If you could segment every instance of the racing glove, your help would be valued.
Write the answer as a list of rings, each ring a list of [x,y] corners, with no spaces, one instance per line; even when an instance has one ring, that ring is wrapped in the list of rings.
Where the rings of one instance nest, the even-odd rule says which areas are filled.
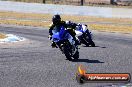
[[[48,37],[50,41],[52,38],[52,36],[50,35]]]

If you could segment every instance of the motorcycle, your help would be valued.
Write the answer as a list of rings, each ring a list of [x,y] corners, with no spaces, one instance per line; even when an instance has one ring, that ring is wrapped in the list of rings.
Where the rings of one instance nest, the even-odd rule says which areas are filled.
[[[72,59],[76,60],[80,57],[79,56],[78,46],[75,45],[75,41],[74,41],[72,36],[68,33],[68,29],[67,31],[62,25],[59,30],[56,26],[52,31],[53,35],[52,36],[52,41],[55,42],[56,46],[58,47],[56,48],[59,48],[64,55],[65,53],[66,58],[69,60],[74,60]]]
[[[95,47],[95,44],[93,40],[92,39],[92,33],[87,29],[87,25],[78,25],[75,30],[76,36],[76,38],[77,36],[80,42],[81,43],[87,45],[85,46],[90,46]]]

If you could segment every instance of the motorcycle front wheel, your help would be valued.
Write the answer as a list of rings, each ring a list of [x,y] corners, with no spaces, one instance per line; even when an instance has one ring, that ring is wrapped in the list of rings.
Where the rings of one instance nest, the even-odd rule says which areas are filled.
[[[71,61],[72,60],[71,55],[71,54],[67,48],[68,47],[65,46],[61,47],[62,50],[68,60]]]
[[[78,60],[79,58],[79,52],[77,50],[76,52],[73,56],[74,60]]]
[[[90,43],[92,47],[95,47],[95,44],[92,40],[91,43]]]
[[[92,45],[90,46],[95,47],[95,43],[94,43],[91,38],[90,40],[88,36],[87,35],[84,39],[83,37],[83,43],[87,46]]]

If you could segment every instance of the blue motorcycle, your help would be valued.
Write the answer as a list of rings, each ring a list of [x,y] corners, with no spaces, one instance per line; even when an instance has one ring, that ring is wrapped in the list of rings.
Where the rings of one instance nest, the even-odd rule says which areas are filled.
[[[78,25],[75,30],[76,35],[78,38],[80,42],[81,43],[87,45],[85,46],[90,46],[95,47],[95,44],[92,39],[92,33],[87,29],[87,25],[81,25],[83,24],[79,25]]]
[[[75,45],[75,41],[74,41],[72,36],[68,33],[68,29],[67,31],[62,25],[61,27],[57,28],[59,27],[55,27],[52,31],[53,35],[52,36],[52,41],[55,42],[55,43],[58,49],[59,48],[62,52],[64,55],[65,53],[66,58],[69,60],[76,60],[80,57],[79,56],[78,46]]]

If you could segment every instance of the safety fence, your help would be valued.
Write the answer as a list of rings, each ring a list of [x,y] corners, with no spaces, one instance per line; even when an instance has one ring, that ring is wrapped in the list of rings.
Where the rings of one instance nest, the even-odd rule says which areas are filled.
[[[31,3],[31,2],[35,3],[39,3],[52,4],[58,4],[73,5],[95,5],[93,4],[100,5],[117,5],[124,6],[128,6],[132,5],[132,0],[1,0],[4,1],[14,1],[27,2]]]

